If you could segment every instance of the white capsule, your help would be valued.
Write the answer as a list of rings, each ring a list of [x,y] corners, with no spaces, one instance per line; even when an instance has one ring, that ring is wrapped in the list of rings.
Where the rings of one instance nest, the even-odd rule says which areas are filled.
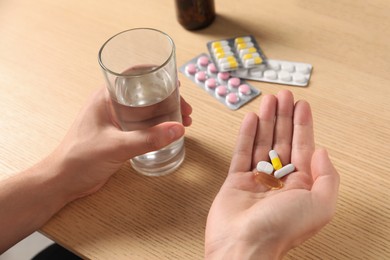
[[[262,63],[262,59],[260,57],[256,57],[252,59],[246,59],[244,63],[246,68],[250,67],[254,67],[252,66],[260,64]]]
[[[258,162],[258,163],[256,167],[256,170],[259,172],[263,172],[269,175],[272,174],[272,173],[274,169],[271,163],[270,163],[266,161],[262,161]]]
[[[243,42],[238,44],[237,43],[236,49],[239,51],[244,49],[253,48],[254,46],[255,45],[251,42]]]
[[[294,172],[295,171],[295,167],[294,165],[290,163],[291,164],[286,165],[280,169],[276,171],[275,170],[274,176],[279,179],[285,176],[290,173]]]
[[[246,49],[241,49],[239,52],[239,56],[242,57],[246,54],[254,53],[258,51],[257,50],[255,47],[251,47]]]

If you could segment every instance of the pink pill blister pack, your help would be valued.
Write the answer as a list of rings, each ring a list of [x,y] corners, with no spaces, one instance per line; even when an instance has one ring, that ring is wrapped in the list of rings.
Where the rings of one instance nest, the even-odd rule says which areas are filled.
[[[218,100],[231,110],[236,110],[256,97],[261,94],[261,91],[255,88],[242,79],[233,76],[228,72],[220,72],[207,54],[202,53],[179,68],[180,72],[181,72],[216,99]]]

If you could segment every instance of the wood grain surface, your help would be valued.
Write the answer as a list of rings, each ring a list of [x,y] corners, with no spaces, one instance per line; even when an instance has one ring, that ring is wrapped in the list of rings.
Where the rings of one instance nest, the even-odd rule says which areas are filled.
[[[217,19],[210,27],[199,31],[186,31],[177,23],[173,1],[143,0],[112,1],[40,0],[0,0],[0,175],[4,178],[30,166],[52,151],[61,140],[89,94],[105,83],[96,58],[99,48],[109,37],[123,30],[138,27],[153,27],[168,33],[176,42],[178,67],[202,52],[207,52],[206,45],[209,41],[251,34],[255,37],[268,58],[310,63],[314,67],[309,87],[297,87],[257,82],[250,82],[264,93],[237,111],[230,111],[180,73],[181,93],[193,106],[193,124],[186,132],[186,159],[181,168],[172,175],[158,178],[143,177],[135,173],[128,163],[96,194],[74,202],[58,213],[41,231],[62,245],[86,258],[93,259],[203,259],[205,223],[209,208],[226,175],[240,123],[245,113],[257,110],[263,94],[274,94],[283,89],[291,90],[297,99],[307,99],[312,106],[315,123],[316,143],[318,147],[326,147],[341,176],[341,184],[336,216],[320,233],[297,248],[290,251],[285,259],[390,259],[390,172],[388,162],[390,155],[390,0],[333,0],[324,2],[319,0],[267,1],[245,0],[216,0]]]

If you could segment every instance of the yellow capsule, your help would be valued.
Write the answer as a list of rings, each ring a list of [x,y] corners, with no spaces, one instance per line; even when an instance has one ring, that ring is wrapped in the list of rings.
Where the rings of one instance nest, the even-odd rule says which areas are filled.
[[[245,60],[253,58],[252,54],[246,54],[241,58]]]
[[[230,68],[237,68],[238,66],[238,64],[236,60],[229,60],[228,62],[230,66]]]
[[[251,37],[239,37],[235,39],[235,45],[242,43],[249,42],[251,41]]]
[[[217,59],[225,58],[226,56],[226,54],[224,53],[216,53],[215,56]]]
[[[238,63],[235,61],[231,61],[229,62],[230,61],[222,63],[220,65],[221,70],[227,70],[234,69],[238,67]]]
[[[243,55],[242,59],[243,59],[245,60],[254,58],[259,57],[259,53],[255,52],[256,53],[248,53],[244,55]]]
[[[251,42],[245,42],[243,43],[237,44],[237,50],[241,51],[240,50],[254,47],[254,44]]]
[[[236,58],[234,56],[230,56],[225,59],[229,62],[236,62],[237,64]]]
[[[236,44],[244,43],[245,42],[243,38],[239,37],[241,38],[236,38],[235,41]]]
[[[215,54],[221,53],[225,53],[225,50],[223,48],[219,47],[220,48],[215,48],[214,51]]]
[[[245,42],[243,43],[237,44],[237,49],[240,50],[248,48],[246,43]]]
[[[219,64],[229,62],[237,62],[235,57],[233,56],[230,56],[226,57],[218,59]]]
[[[255,57],[254,59],[254,63],[257,65],[262,63],[264,61],[259,57]]]
[[[243,55],[257,52],[256,48],[255,47],[251,47],[249,48],[240,50],[239,53],[240,53],[240,57],[244,56]]]
[[[271,162],[275,170],[278,170],[282,168],[282,164],[278,155],[276,151],[275,150],[271,150],[269,153],[269,156],[271,160]]]
[[[226,46],[228,46],[228,42],[226,41],[216,41],[218,42],[213,42],[211,45],[212,48],[218,48]]]

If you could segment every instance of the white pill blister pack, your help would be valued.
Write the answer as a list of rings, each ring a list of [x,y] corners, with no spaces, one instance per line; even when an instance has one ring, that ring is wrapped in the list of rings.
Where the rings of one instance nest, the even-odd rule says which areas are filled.
[[[231,71],[239,69],[247,69],[256,67],[265,62],[266,58],[263,52],[258,44],[256,40],[253,36],[249,35],[250,36],[245,36],[216,41],[212,41],[207,43],[207,47],[213,61],[217,67],[219,71]]]
[[[245,79],[266,82],[282,84],[290,85],[295,86],[307,86],[309,82],[312,70],[312,65],[307,63],[295,62],[271,59],[267,59],[265,63],[255,68],[247,69],[241,69],[230,72],[233,76]]]
[[[230,72],[220,72],[207,54],[202,53],[180,67],[179,70],[194,82],[200,87],[231,110],[236,110],[256,97],[261,94],[261,91],[255,88],[245,81],[237,77],[231,75]]]

